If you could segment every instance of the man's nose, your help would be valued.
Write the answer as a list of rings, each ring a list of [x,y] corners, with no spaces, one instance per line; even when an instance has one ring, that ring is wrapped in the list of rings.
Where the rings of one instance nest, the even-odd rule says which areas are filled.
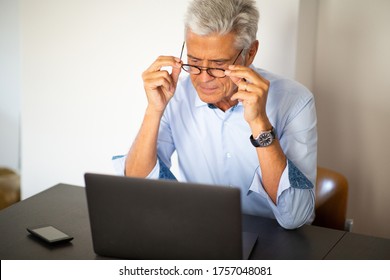
[[[199,78],[202,82],[206,82],[214,79],[216,78],[212,76],[207,72],[207,68],[203,68],[202,70],[201,68],[201,73],[199,74]]]

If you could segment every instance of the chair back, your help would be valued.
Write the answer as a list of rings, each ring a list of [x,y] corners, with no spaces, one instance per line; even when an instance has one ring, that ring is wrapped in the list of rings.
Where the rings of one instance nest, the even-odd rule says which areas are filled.
[[[317,167],[317,178],[316,191],[315,210],[316,216],[313,225],[342,230],[346,230],[346,218],[348,194],[348,182],[345,176],[333,170],[321,167]]]
[[[5,208],[19,201],[20,201],[20,176],[14,171],[8,168],[6,168],[0,167],[0,210]]]

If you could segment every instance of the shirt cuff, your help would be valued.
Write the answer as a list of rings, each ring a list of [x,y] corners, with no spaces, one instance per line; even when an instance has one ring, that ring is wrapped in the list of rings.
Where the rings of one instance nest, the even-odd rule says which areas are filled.
[[[277,201],[276,206],[264,189],[261,179],[261,171],[259,166],[256,172],[249,190],[257,193],[266,199],[280,225],[287,229],[291,229],[299,227],[305,223],[313,221],[314,197],[313,184],[308,180],[292,162],[288,160],[285,168],[280,179],[277,195]],[[310,200],[310,203],[300,203],[303,201],[307,201]]]
[[[168,167],[159,159],[158,159],[156,163],[156,164],[152,170],[146,177],[148,179],[169,179],[176,180],[175,176],[171,173]],[[112,162],[114,170],[116,175],[123,176],[125,175],[125,168],[126,156],[124,155],[119,155],[117,156],[113,156],[112,158]]]
[[[156,163],[156,164],[152,170],[147,176],[146,178],[149,179],[159,179],[160,169],[160,164],[158,159]]]
[[[124,155],[120,155],[116,156],[113,156],[112,159],[113,168],[116,175],[123,176],[125,175],[125,168],[126,156]]]
[[[251,184],[249,188],[249,190],[257,193],[263,197],[269,199],[267,200],[272,201],[268,194],[265,190],[262,181],[261,177],[262,178],[260,166],[258,166],[255,172],[254,177]],[[281,176],[278,188],[277,197],[277,201],[279,197],[286,189],[290,188],[289,171],[289,162],[288,160],[285,168]]]
[[[281,176],[279,183],[277,195],[277,200],[283,192],[291,187],[298,189],[313,189],[313,185],[307,177],[288,159],[286,166]],[[265,197],[269,197],[264,188],[261,178],[261,171],[259,166],[256,170],[254,177],[250,186],[249,190],[257,193]]]

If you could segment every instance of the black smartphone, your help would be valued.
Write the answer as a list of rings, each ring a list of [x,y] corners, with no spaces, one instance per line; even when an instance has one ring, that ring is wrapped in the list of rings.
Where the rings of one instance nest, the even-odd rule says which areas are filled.
[[[27,229],[28,232],[46,242],[52,244],[62,242],[66,242],[71,240],[74,238],[61,231],[53,226],[49,225],[48,225],[43,226],[29,227]]]

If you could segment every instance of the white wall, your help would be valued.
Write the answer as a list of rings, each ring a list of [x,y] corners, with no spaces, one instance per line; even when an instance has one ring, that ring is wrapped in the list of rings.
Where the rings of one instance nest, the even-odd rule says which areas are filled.
[[[159,9],[151,9],[151,5],[156,5],[156,1],[93,1],[28,0],[22,1],[23,59],[22,152],[22,182],[23,198],[60,182],[83,185],[83,173],[88,171],[112,173],[111,156],[126,152],[142,118],[145,101],[142,89],[141,73],[158,54],[179,54],[182,41],[182,29],[180,25],[184,8],[185,1],[175,1],[174,5],[159,5]]]
[[[389,121],[390,117],[390,81],[389,77],[390,59],[390,38],[389,34],[390,20],[390,1],[384,0],[322,0],[320,2],[314,90],[317,102],[319,139],[319,164],[338,170],[347,176],[350,186],[348,216],[354,219],[354,231],[390,238],[390,227],[389,218],[390,208],[389,167],[390,151],[389,147],[390,139]]]
[[[298,28],[297,41],[295,71],[294,78],[312,91],[314,87],[314,76],[315,64],[317,32],[318,12],[318,0],[301,0],[299,7]]]
[[[254,63],[257,66],[288,77],[295,78],[296,70],[296,58],[299,23],[299,12],[301,0],[257,0],[260,13],[260,22],[259,26],[258,37],[260,44],[258,53]]]
[[[83,185],[83,174],[87,171],[111,173],[112,168],[110,159],[112,155],[126,153],[137,131],[142,119],[146,102],[142,87],[141,74],[159,54],[179,55],[183,37],[183,19],[188,1],[178,0],[165,1],[163,6],[160,1],[147,0],[130,1],[116,0],[112,1],[80,0],[65,1],[61,0],[21,0],[22,64],[22,194],[25,198],[60,182]],[[261,12],[261,21],[259,35],[261,45],[257,65],[291,77],[294,77],[299,4],[299,0],[291,1],[258,1]]]
[[[19,155],[20,123],[20,62],[19,15],[18,1],[10,0],[0,0],[0,167],[10,168],[18,172],[20,167]]]

